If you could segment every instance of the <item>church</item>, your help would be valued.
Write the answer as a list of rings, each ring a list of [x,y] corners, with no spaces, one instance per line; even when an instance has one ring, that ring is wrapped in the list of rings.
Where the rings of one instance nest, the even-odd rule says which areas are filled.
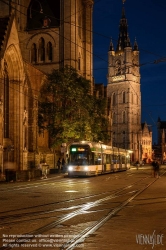
[[[1,61],[0,68],[0,81],[1,85],[0,92],[0,167],[2,172],[6,169],[14,169],[18,171],[23,171],[35,167],[40,163],[47,163],[51,169],[54,167],[57,160],[56,153],[50,149],[48,134],[45,132],[40,136],[38,132],[38,123],[37,119],[38,109],[38,97],[40,88],[45,78],[45,73],[50,73],[53,68],[58,69],[66,64],[76,68],[80,75],[92,81],[92,22],[93,0],[16,0],[4,0],[0,2],[0,57]]]

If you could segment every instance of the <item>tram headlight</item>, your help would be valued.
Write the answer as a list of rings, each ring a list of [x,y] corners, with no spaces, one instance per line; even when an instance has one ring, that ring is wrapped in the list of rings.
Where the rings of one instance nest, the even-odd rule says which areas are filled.
[[[68,169],[69,171],[73,171],[73,167],[71,166],[69,166]]]
[[[86,165],[84,168],[85,171],[88,171],[88,167]]]

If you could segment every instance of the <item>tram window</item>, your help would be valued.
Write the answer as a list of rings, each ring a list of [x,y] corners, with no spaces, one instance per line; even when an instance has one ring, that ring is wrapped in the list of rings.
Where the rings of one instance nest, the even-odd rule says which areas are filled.
[[[119,162],[118,159],[118,155],[113,155],[112,162],[113,164],[114,162],[114,164]]]
[[[94,156],[94,160],[95,164],[99,165],[100,163],[101,165],[101,154],[99,154],[95,153]]]
[[[124,165],[125,162],[125,157],[126,156],[122,155],[121,160]]]

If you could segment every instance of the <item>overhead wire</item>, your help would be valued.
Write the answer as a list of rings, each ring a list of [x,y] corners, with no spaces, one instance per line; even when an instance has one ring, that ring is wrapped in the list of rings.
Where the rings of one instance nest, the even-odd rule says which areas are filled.
[[[117,42],[117,39],[114,39],[111,37],[101,34],[97,32],[95,32],[91,30],[86,29],[80,26],[73,23],[70,23],[73,26],[77,27],[81,27],[81,28],[94,34],[96,34],[103,37],[107,38],[111,40],[111,39]],[[68,40],[72,42],[76,45],[82,48],[88,52],[93,54],[96,58],[97,57],[102,60],[108,63],[108,60],[106,60],[97,55],[92,52],[90,52],[84,48],[80,46],[76,43],[75,43],[69,39]],[[142,49],[143,48],[139,48],[139,50],[145,51],[145,52],[162,58],[164,57],[160,55],[150,51]],[[14,9],[18,12],[19,12],[25,16],[26,16],[28,15],[24,13],[19,10],[15,7],[13,6]],[[55,16],[50,16],[50,17],[55,19],[61,21],[61,20],[54,17]],[[73,14],[65,18],[63,21],[68,18],[75,14],[74,12]],[[0,0],[2,2],[8,5],[10,4],[3,1],[5,0]],[[39,11],[32,9],[34,11],[38,13],[40,13]],[[29,39],[29,37],[27,38],[20,42],[26,41],[24,40]],[[101,1],[102,0],[99,0],[94,3],[97,3]],[[26,6],[19,4],[23,7],[27,8]],[[81,11],[83,9],[80,9],[77,13]],[[69,23],[70,22],[63,22],[65,23]],[[55,33],[59,35],[59,33]],[[64,36],[62,37],[66,39]],[[56,31],[51,30],[54,32]],[[42,13],[45,14],[47,13]],[[50,31],[45,31],[48,32]],[[96,68],[95,70],[97,70]]]

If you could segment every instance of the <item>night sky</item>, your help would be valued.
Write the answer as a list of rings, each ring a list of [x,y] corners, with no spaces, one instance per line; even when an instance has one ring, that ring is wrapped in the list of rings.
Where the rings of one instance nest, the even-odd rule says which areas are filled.
[[[157,141],[156,136],[157,132],[156,125],[158,117],[166,121],[166,27],[165,29],[166,19],[165,15],[166,9],[166,0],[126,0],[125,5],[124,3],[126,17],[128,22],[128,31],[132,47],[136,37],[140,53],[140,62],[142,105],[142,122],[146,122],[152,128],[153,134],[153,143]],[[94,67],[94,73],[95,83],[102,83],[107,86],[108,58],[108,53],[111,37],[114,45],[115,50],[119,33],[119,24],[123,7],[122,0],[95,0],[93,12],[94,19],[93,20],[93,41],[94,45],[93,49]]]

